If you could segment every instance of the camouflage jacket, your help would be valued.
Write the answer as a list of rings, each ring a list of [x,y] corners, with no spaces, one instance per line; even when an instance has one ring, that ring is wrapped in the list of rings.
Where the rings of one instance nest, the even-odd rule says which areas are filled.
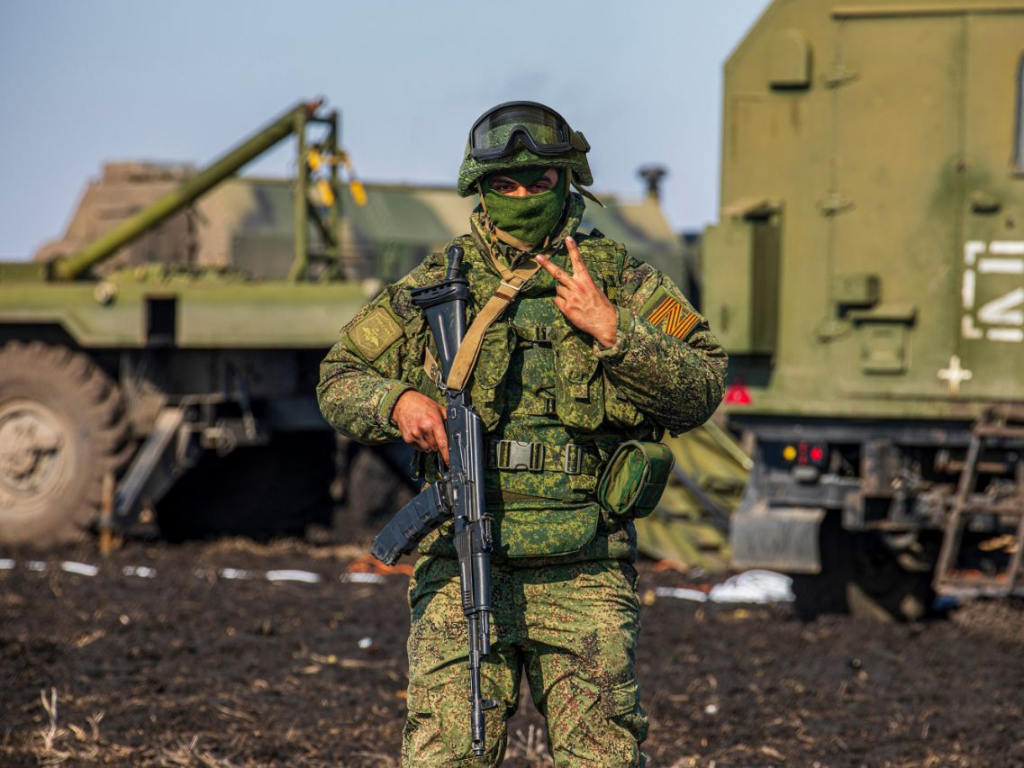
[[[606,350],[570,324],[554,304],[554,281],[543,269],[532,277],[509,308],[488,330],[469,385],[473,406],[480,415],[491,446],[486,477],[488,511],[494,517],[496,556],[521,559],[522,564],[608,557],[631,559],[636,554],[633,524],[603,515],[593,493],[604,461],[624,439],[658,440],[665,430],[677,435],[708,420],[722,397],[727,360],[722,349],[701,318],[670,279],[652,267],[628,256],[623,246],[598,234],[576,235],[583,209],[583,199],[573,194],[565,226],[552,244],[554,264],[571,271],[563,239],[574,236],[588,270],[619,310],[616,344]],[[428,351],[436,357],[436,347],[420,311],[411,303],[410,290],[441,281],[446,267],[444,253],[428,256],[415,270],[386,289],[348,324],[322,364],[318,396],[323,415],[338,431],[367,444],[402,439],[390,416],[398,397],[411,388],[444,403],[443,396],[423,367]],[[469,323],[500,285],[500,275],[482,249],[487,247],[479,212],[471,220],[473,232],[454,241],[465,250],[462,272],[470,286]],[[423,540],[420,552],[454,555],[447,525]],[[510,451],[524,452],[512,443],[530,443],[532,470],[508,470]],[[497,243],[496,255],[514,268],[521,253]],[[419,470],[428,481],[437,475],[434,458],[419,456]]]

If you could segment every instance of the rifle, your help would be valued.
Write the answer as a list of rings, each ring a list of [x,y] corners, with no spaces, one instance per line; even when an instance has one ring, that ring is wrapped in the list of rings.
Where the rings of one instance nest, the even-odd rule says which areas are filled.
[[[458,558],[461,598],[468,629],[472,748],[475,755],[483,755],[485,751],[484,712],[497,706],[497,702],[481,698],[481,659],[490,652],[491,579],[490,556],[492,546],[491,519],[485,512],[483,477],[485,459],[482,422],[471,406],[469,393],[466,388],[455,390],[443,386],[447,403],[446,430],[449,444],[450,464],[442,479],[425,489],[396,513],[374,540],[371,551],[376,558],[387,565],[393,565],[401,555],[410,553],[421,539],[448,519],[453,519],[454,540]],[[449,264],[445,278],[437,284],[412,290],[412,300],[425,314],[439,353],[442,382],[447,380],[457,352],[466,334],[465,310],[468,297],[468,281],[458,276],[463,256],[463,249],[453,245],[448,252]]]

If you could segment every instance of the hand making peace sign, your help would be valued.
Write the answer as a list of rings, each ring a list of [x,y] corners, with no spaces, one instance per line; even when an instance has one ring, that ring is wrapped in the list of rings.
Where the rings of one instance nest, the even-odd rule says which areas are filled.
[[[587,270],[574,239],[566,238],[565,242],[573,268],[572,275],[554,265],[547,256],[537,256],[536,261],[557,280],[555,305],[576,328],[589,334],[604,348],[612,347],[616,340],[618,314],[614,305],[595,283]]]

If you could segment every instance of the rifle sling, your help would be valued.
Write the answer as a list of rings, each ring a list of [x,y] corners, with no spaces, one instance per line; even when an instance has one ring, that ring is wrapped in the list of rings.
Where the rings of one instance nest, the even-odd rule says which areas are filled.
[[[539,270],[541,266],[534,263],[532,267],[516,270],[510,279],[503,280],[496,291],[471,324],[454,358],[447,382],[447,388],[457,390],[463,390],[478,359],[486,330],[495,322],[515,298],[527,280]]]
[[[502,281],[492,297],[488,301],[477,315],[468,329],[452,363],[446,384],[449,389],[458,390],[464,389],[478,359],[483,342],[485,332],[501,315],[525,285],[542,267],[531,259],[527,261],[526,265],[515,270],[508,269],[495,257],[489,246],[485,251],[502,277]],[[428,375],[432,374],[431,368],[435,367],[428,351],[427,370]]]

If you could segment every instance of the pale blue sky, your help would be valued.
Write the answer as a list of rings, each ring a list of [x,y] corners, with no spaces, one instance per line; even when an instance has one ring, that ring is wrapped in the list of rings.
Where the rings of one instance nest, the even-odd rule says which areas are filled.
[[[635,198],[642,193],[635,169],[648,162],[668,165],[664,203],[676,228],[698,228],[716,217],[722,63],[766,5],[768,0],[690,0],[462,2],[345,2],[325,0],[178,0],[171,2],[113,0],[3,0],[0,15],[0,258],[22,258],[63,230],[86,183],[108,159],[144,159],[204,163],[300,99],[323,95],[342,112],[344,142],[364,180],[453,183],[469,126],[480,113],[502,100],[531,99],[552,105],[589,138],[596,188]],[[248,173],[284,175],[292,154],[281,150],[247,168]]]

